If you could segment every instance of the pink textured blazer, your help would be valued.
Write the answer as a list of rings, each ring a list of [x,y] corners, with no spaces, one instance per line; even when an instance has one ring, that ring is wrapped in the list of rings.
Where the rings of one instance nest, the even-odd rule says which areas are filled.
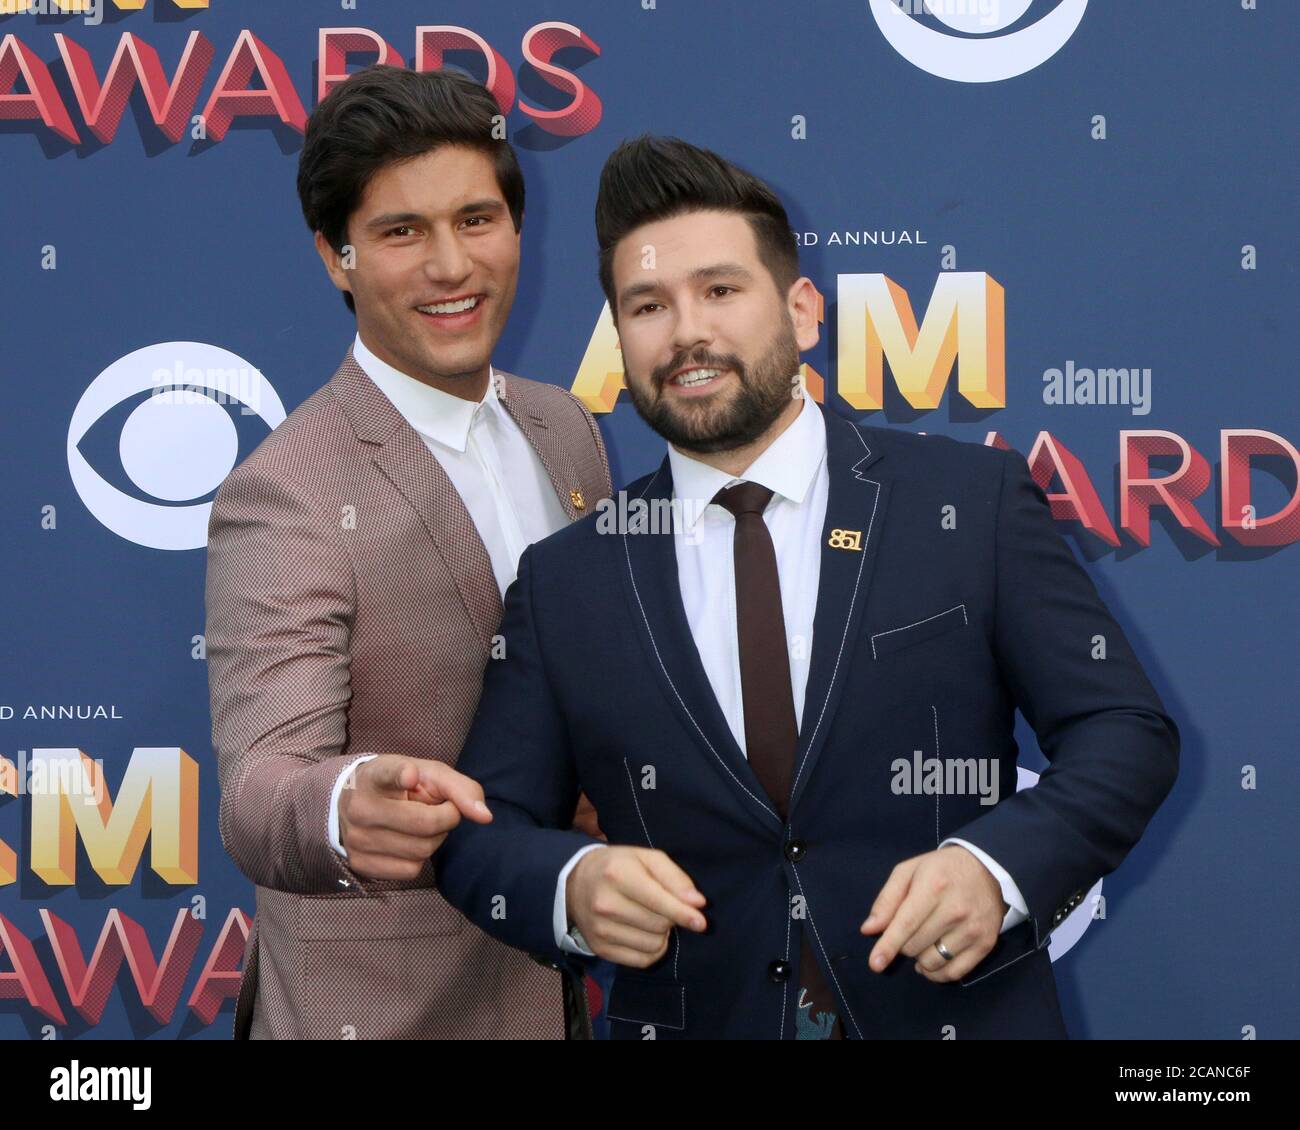
[[[226,479],[215,497],[210,521],[206,597],[211,708],[220,782],[220,832],[227,851],[256,886],[256,908],[235,1015],[235,1038],[564,1038],[561,974],[486,936],[446,902],[434,887],[432,863],[413,881],[380,881],[359,877],[327,841],[331,790],[345,758],[365,752],[398,753],[455,763],[479,700],[482,674],[503,611],[490,560],[458,493],[422,440],[355,362],[350,351],[334,377],[299,407]],[[576,520],[612,492],[600,431],[589,412],[565,389],[498,372],[501,401],[538,453],[568,516]]]

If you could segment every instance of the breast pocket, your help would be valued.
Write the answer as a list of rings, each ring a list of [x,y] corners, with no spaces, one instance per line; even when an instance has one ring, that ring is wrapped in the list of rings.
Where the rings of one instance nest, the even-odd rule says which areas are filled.
[[[681,1032],[685,1027],[685,999],[684,986],[675,981],[657,980],[634,976],[620,969],[616,974],[609,996],[606,1016],[611,1021],[619,1021],[638,1026],[640,1033],[631,1033],[632,1038],[654,1038],[654,1034],[645,1029],[665,1029],[671,1032]]]
[[[968,626],[967,606],[963,603],[946,609],[933,615],[898,627],[875,633],[871,637],[872,658],[878,659],[906,648]]]

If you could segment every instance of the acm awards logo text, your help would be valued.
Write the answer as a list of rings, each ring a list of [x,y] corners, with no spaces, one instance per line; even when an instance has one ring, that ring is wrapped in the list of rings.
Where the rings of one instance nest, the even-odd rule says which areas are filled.
[[[1287,437],[1259,428],[1224,428],[1219,431],[1219,489],[1206,499],[1214,477],[1209,459],[1182,435],[1164,428],[1120,430],[1116,463],[1093,474],[1055,431],[1040,430],[1025,455],[1034,479],[1047,495],[1054,519],[1074,522],[1110,548],[1150,547],[1152,518],[1166,515],[1179,535],[1215,548],[1225,544],[1200,511],[1207,501],[1217,506],[1219,530],[1240,548],[1265,551],[1300,541],[1300,485],[1279,503],[1275,497],[1291,476],[1300,480],[1300,452]],[[1006,290],[987,273],[949,270],[938,275],[928,304],[918,309],[903,286],[883,274],[837,274],[834,302],[837,327],[833,394],[859,412],[885,411],[887,384],[912,411],[939,409],[945,393],[959,396],[976,409],[995,410],[1007,407]],[[613,411],[625,383],[616,330],[606,303],[571,388],[594,414]],[[1064,372],[1047,370],[1070,383],[1056,399],[1038,388],[1051,412],[1089,411],[1110,398],[1098,396],[1097,375],[1122,371],[1076,368],[1071,361]],[[831,384],[807,362],[800,370],[801,384],[818,403],[832,395]],[[1277,479],[1273,485],[1260,478],[1269,494],[1268,505],[1256,504],[1252,471],[1257,467]],[[1108,484],[1114,472],[1118,480],[1112,519],[1095,483]],[[1149,408],[1151,377],[1139,368],[1139,381],[1129,386]],[[984,443],[1004,448],[1011,446],[997,430],[987,432]]]
[[[122,33],[109,62],[97,67],[85,44],[106,37],[93,16],[112,3],[118,10],[138,10],[143,0],[0,0],[0,17],[29,15],[31,23],[0,25],[7,32],[0,41],[0,119],[29,123],[35,131],[56,135],[74,147],[88,144],[82,128],[103,145],[113,141],[136,86],[141,89],[153,124],[170,143],[179,143],[187,132],[194,143],[222,142],[235,120],[303,133],[308,115],[305,99],[280,54],[250,29],[241,30],[215,70],[216,78],[204,102],[198,99],[217,58],[217,48],[201,30],[192,30],[168,72],[157,49],[133,30]],[[588,56],[599,56],[602,48],[578,27],[559,21],[544,21],[522,32],[520,74],[549,89],[545,106],[533,106],[519,95],[515,71],[498,48],[473,29],[455,25],[424,25],[415,27],[409,55],[377,32],[363,27],[320,28],[316,45],[316,99],[322,98],[355,68],[377,62],[425,71],[463,65],[479,75],[501,108],[503,137],[505,117],[517,109],[531,127],[558,138],[590,133],[602,119],[602,103],[597,94],[573,72],[552,62],[557,54],[576,48]],[[39,50],[31,45],[32,32],[45,29],[38,17],[81,13],[94,32],[59,30]],[[153,0],[156,8],[208,9],[208,0]],[[66,99],[56,76],[72,89],[73,99]]]
[[[130,542],[164,551],[204,548],[212,495],[242,456],[285,418],[285,409],[270,382],[243,358],[212,344],[172,341],[142,348],[113,363],[88,386],[74,411],[67,438],[68,471],[83,503],[102,525]],[[906,290],[883,274],[837,275],[837,345],[833,394],[860,412],[879,412],[885,408],[886,380],[913,410],[936,410],[947,392],[980,409],[1002,409],[1008,404],[1004,288],[984,272],[947,271],[938,276],[927,307],[917,312]],[[1042,429],[1025,456],[1036,482],[1047,493],[1055,519],[1074,522],[1112,548],[1121,546],[1120,531],[1137,547],[1150,547],[1152,516],[1165,515],[1189,536],[1213,547],[1223,544],[1199,509],[1214,477],[1209,460],[1184,437],[1165,428],[1119,431],[1117,504],[1113,521],[1087,468],[1058,434]],[[1270,549],[1300,541],[1300,488],[1264,509],[1254,500],[1252,474],[1255,463],[1284,483],[1289,472],[1300,476],[1300,451],[1282,435],[1258,428],[1225,428],[1219,433],[1219,527],[1242,548]],[[612,412],[623,388],[624,376],[616,332],[605,304],[570,388],[595,414]],[[117,408],[123,420],[106,426],[119,437],[100,444],[100,456],[116,453],[117,473],[98,470],[82,444],[97,422]],[[808,363],[801,365],[801,384],[818,403],[833,395],[827,381]],[[1070,411],[1090,403],[1072,395],[1051,411]],[[985,436],[986,445],[1010,446],[996,429]],[[1093,371],[1066,366],[1075,378]],[[1144,395],[1150,405],[1149,377]]]
[[[56,1039],[99,1024],[118,985],[149,1018],[138,1023],[168,1025],[182,1008],[202,1027],[215,1022],[223,1002],[238,995],[240,968],[253,919],[238,907],[210,914],[206,896],[195,889],[199,882],[199,763],[180,747],[135,747],[115,789],[105,779],[103,762],[76,748],[33,748],[23,770],[0,754],[0,799],[8,797],[25,807],[25,857],[0,838],[0,890],[11,888],[21,901],[7,897],[0,918],[0,963],[8,967],[0,979],[0,999],[21,1001],[44,1039]],[[151,921],[144,925],[116,906],[105,908],[98,927],[88,915],[76,914],[76,926],[55,912],[70,910],[60,903],[34,907],[20,897],[33,881],[45,884],[53,895],[72,887],[87,900],[135,889],[138,877],[154,902],[158,882],[170,888],[167,903],[150,909]],[[210,916],[217,926],[215,936],[206,927]],[[150,875],[144,883],[146,848]]]

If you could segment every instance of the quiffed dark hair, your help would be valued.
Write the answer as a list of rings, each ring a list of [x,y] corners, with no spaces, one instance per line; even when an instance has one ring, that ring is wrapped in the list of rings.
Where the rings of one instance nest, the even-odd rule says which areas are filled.
[[[386,165],[418,157],[443,145],[454,144],[481,150],[493,159],[497,184],[507,204],[516,232],[521,229],[526,188],[516,154],[508,141],[493,136],[494,120],[501,112],[489,90],[466,75],[452,71],[419,72],[387,65],[373,65],[350,76],[323,99],[309,118],[299,162],[297,186],[304,216],[311,231],[319,231],[338,253],[347,243],[348,220],[355,211],[371,178]],[[356,311],[353,297],[345,292],[343,297],[350,310]]]
[[[764,182],[713,152],[675,138],[645,135],[621,143],[607,159],[601,174],[595,210],[600,283],[617,322],[612,265],[615,245],[638,226],[689,212],[715,210],[742,213],[754,229],[759,257],[782,293],[799,278],[797,241],[781,201]]]

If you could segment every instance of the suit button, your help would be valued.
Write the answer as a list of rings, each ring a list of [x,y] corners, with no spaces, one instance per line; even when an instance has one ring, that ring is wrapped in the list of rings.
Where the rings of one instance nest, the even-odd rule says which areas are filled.
[[[793,862],[799,862],[806,856],[807,850],[806,842],[796,839],[788,842],[784,846],[784,853],[787,859]]]
[[[768,967],[768,977],[771,981],[779,983],[787,981],[789,978],[792,970],[790,962],[779,959],[770,963]]]
[[[1054,926],[1060,924],[1066,916],[1064,909],[1058,909],[1053,916],[1052,922]]]

